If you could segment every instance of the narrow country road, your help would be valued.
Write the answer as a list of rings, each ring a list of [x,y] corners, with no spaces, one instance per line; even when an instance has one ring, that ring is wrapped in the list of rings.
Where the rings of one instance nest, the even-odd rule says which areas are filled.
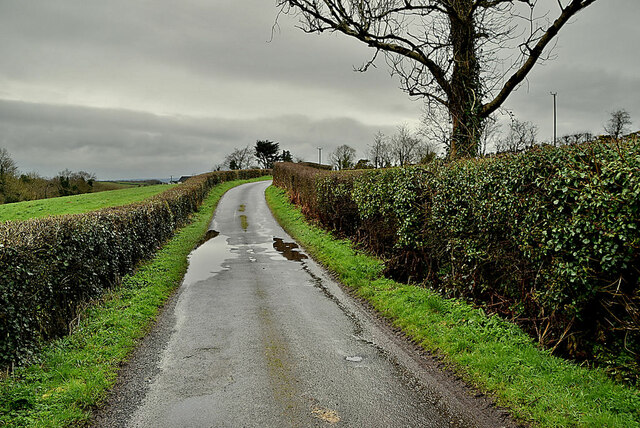
[[[502,413],[468,390],[451,376],[440,371],[435,363],[396,334],[349,296],[314,262],[305,255],[273,219],[264,199],[264,191],[269,182],[257,182],[232,189],[221,200],[211,225],[210,240],[193,252],[183,285],[164,311],[155,328],[123,371],[109,403],[95,415],[94,427],[291,427],[329,426],[362,427],[425,427],[466,426],[489,427],[514,426]]]

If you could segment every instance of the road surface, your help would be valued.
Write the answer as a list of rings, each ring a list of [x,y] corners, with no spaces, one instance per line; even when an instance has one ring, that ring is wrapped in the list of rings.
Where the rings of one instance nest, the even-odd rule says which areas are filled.
[[[210,239],[191,254],[189,270],[181,287],[160,318],[158,324],[125,368],[107,406],[95,414],[94,427],[310,427],[314,426],[377,427],[489,427],[512,426],[503,413],[491,407],[486,399],[478,398],[452,376],[439,370],[436,363],[420,352],[347,294],[312,260],[302,251],[274,220],[264,200],[264,191],[269,182],[258,182],[234,188],[222,198],[210,227]]]

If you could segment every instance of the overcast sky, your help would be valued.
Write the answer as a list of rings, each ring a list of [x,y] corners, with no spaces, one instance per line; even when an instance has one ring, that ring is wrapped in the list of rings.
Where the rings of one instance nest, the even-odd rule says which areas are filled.
[[[383,61],[365,74],[352,71],[370,58],[369,48],[338,34],[308,35],[295,28],[294,17],[280,16],[278,30],[271,38],[277,11],[274,0],[55,0],[0,0],[0,146],[9,150],[21,171],[51,176],[64,169],[92,171],[101,179],[169,177],[204,172],[221,162],[233,148],[255,144],[256,139],[271,139],[300,159],[317,160],[317,147],[323,147],[323,161],[336,146],[347,143],[357,149],[359,158],[366,157],[367,146],[378,129],[389,135],[400,125],[418,126],[423,102],[409,98],[390,75]],[[558,92],[558,135],[586,130],[599,135],[611,111],[626,107],[634,121],[633,130],[640,129],[640,25],[640,0],[597,0],[562,30],[555,51],[556,59],[534,69],[527,82],[504,105],[520,119],[537,123],[541,140],[552,138],[552,91]]]

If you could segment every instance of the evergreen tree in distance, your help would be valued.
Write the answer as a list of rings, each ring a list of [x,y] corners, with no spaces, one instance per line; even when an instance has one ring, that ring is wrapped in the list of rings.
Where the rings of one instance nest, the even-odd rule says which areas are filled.
[[[257,140],[255,147],[255,155],[262,169],[268,169],[273,168],[273,164],[280,159],[279,153],[279,143],[274,142],[267,140]]]

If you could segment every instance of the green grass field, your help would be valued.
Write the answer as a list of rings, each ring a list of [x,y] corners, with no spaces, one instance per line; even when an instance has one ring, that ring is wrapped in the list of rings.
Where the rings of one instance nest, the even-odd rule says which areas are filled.
[[[70,196],[29,201],[0,205],[0,222],[15,220],[25,220],[31,218],[36,218],[69,214],[74,214],[97,210],[103,208],[123,205],[143,200],[169,189],[172,185],[162,185],[146,186]]]

